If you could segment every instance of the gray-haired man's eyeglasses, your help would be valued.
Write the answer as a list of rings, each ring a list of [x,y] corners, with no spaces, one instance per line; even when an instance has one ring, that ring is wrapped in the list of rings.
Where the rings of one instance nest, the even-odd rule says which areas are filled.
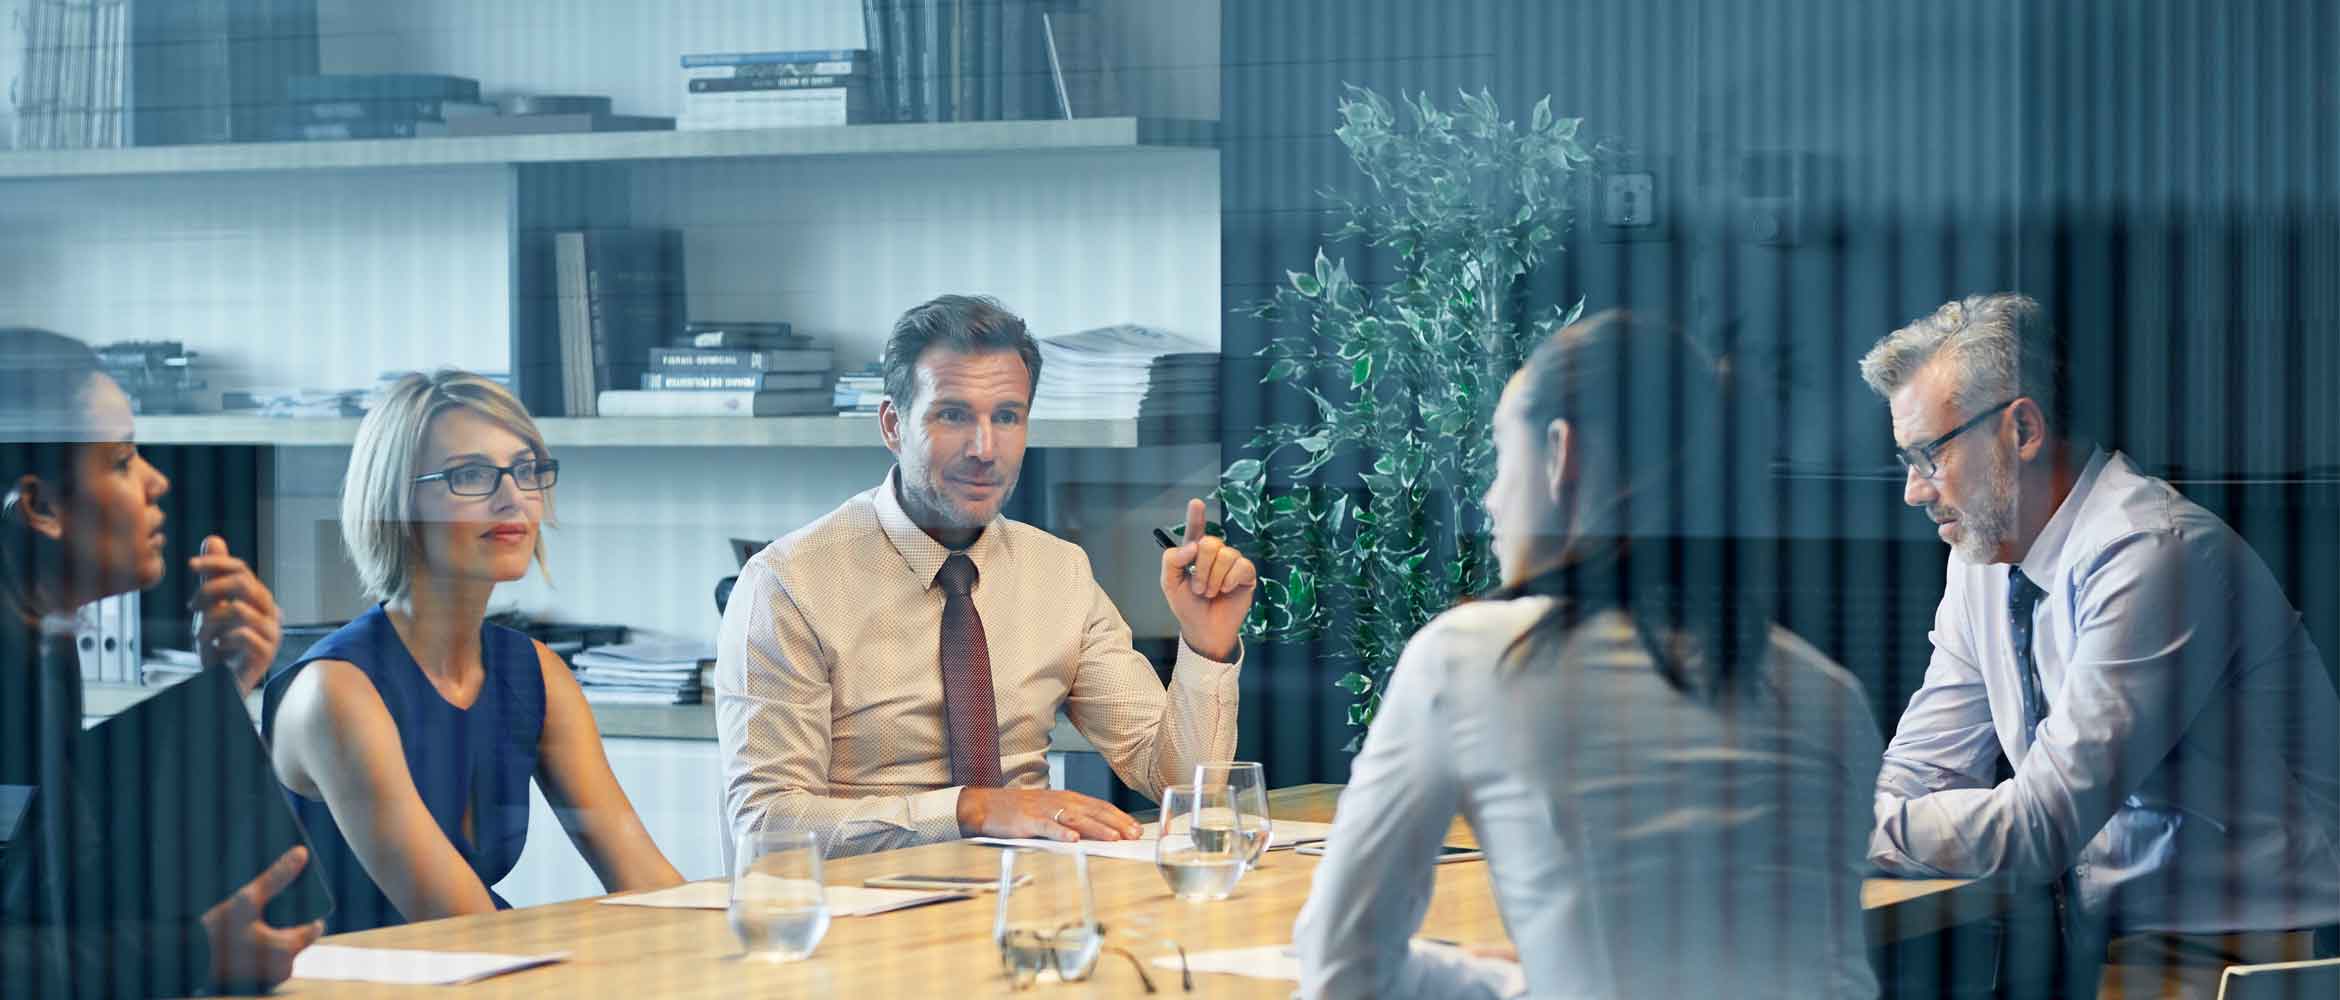
[[[1902,465],[1922,478],[1930,480],[1939,472],[1937,457],[1940,450],[1960,435],[1978,426],[2024,397],[2016,397],[1987,408],[1948,432],[1924,444],[1896,449],[1895,456]]]
[[[551,487],[557,479],[559,461],[546,459],[523,461],[508,467],[502,467],[484,464],[471,464],[417,477],[412,481],[417,484],[435,480],[444,481],[452,495],[468,497],[482,497],[494,494],[507,474],[511,476],[516,486],[525,491],[539,491]]]

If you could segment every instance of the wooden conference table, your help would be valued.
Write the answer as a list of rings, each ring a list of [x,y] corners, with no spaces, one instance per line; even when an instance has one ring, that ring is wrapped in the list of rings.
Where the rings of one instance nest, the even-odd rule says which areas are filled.
[[[910,996],[986,997],[1012,995],[990,936],[992,899],[987,895],[869,917],[835,919],[812,959],[782,965],[731,958],[738,946],[723,912],[604,905],[585,900],[329,937],[327,943],[367,947],[532,954],[569,951],[569,961],[461,987],[390,987],[294,980],[279,990],[280,995],[595,997]],[[1288,942],[1318,859],[1277,850],[1243,879],[1231,900],[1193,904],[1174,899],[1152,865],[1099,859],[1090,865],[1095,897],[1108,940],[1147,960],[1172,952],[1170,940],[1192,952]],[[1987,889],[1963,881],[1871,879],[1862,894],[1874,943],[1898,941],[1989,915],[1998,903]],[[1499,942],[1505,938],[1483,864],[1441,865],[1421,934],[1466,942]],[[863,878],[892,873],[997,875],[998,848],[953,843],[833,860],[825,873],[831,884],[859,884]],[[1127,959],[1107,953],[1087,983],[1047,985],[1019,995],[1030,997],[1123,997],[1144,995]],[[1307,785],[1271,792],[1270,813],[1279,818],[1329,822],[1341,785]],[[1292,983],[1198,973],[1194,995],[1286,998]],[[1177,971],[1148,968],[1164,995],[1180,995]],[[1450,843],[1472,843],[1468,828],[1458,820]]]

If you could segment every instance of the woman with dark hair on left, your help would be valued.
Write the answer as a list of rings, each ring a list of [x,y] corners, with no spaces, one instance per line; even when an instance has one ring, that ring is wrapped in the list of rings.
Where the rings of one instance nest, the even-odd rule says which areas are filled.
[[[296,846],[250,883],[187,925],[162,925],[112,911],[131,872],[116,871],[120,860],[96,841],[88,807],[75,792],[76,740],[83,712],[80,670],[70,641],[74,609],[95,600],[154,586],[164,575],[162,498],[170,482],[137,453],[130,401],[84,344],[52,332],[0,327],[0,786],[12,786],[23,817],[0,815],[0,837],[37,858],[9,858],[7,883],[0,886],[0,993],[57,996],[179,995],[202,990],[265,989],[289,977],[294,956],[322,934],[321,924],[278,929],[262,921],[259,907],[297,875],[308,859]],[[199,578],[197,644],[206,669],[231,669],[240,690],[249,693],[272,660],[282,633],[271,592],[214,536],[188,566]]]

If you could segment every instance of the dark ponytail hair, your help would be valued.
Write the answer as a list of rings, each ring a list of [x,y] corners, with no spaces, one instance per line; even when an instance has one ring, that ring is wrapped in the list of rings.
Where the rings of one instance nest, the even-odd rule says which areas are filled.
[[[0,616],[27,621],[41,613],[36,598],[42,570],[58,565],[52,542],[33,531],[20,510],[17,483],[27,474],[38,478],[66,496],[75,490],[75,456],[89,437],[84,400],[94,377],[104,373],[95,352],[77,340],[46,330],[0,326]]]
[[[1720,702],[1757,684],[1769,646],[1771,569],[1767,548],[1733,538],[1747,527],[1740,514],[1758,499],[1734,471],[1746,458],[1732,447],[1728,387],[1720,365],[1676,330],[1611,310],[1563,329],[1534,349],[1521,371],[1519,418],[1538,430],[1565,419],[1580,462],[1614,471],[1614,496],[1584,498],[1578,531],[1560,565],[1491,594],[1490,598],[1555,597],[1555,605],[1507,648],[1502,662],[1514,668],[1563,642],[1576,625],[1605,610],[1623,611],[1668,687],[1701,701]]]

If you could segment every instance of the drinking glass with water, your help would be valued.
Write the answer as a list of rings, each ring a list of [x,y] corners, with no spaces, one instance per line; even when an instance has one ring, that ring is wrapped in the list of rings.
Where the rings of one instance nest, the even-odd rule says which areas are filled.
[[[1086,854],[1014,849],[1002,851],[995,915],[994,935],[1007,976],[1018,988],[1033,984],[1043,972],[1052,970],[1064,981],[1085,981],[1095,966],[1103,938],[1096,914]]]
[[[1164,789],[1159,834],[1156,844],[1157,866],[1176,897],[1189,900],[1220,900],[1227,899],[1246,870],[1255,843],[1263,849],[1268,833],[1259,827],[1259,817],[1245,817],[1229,789],[1180,785]]]
[[[1246,866],[1257,868],[1270,846],[1273,824],[1268,812],[1267,788],[1262,765],[1256,762],[1235,761],[1199,764],[1196,770],[1195,787],[1215,804],[1222,792],[1228,804],[1224,809],[1209,804],[1197,821],[1197,837],[1234,836],[1243,844]]]
[[[729,919],[749,959],[780,962],[809,957],[825,935],[830,921],[823,880],[823,858],[818,836],[808,831],[748,833],[741,838],[736,852],[729,907]]]

